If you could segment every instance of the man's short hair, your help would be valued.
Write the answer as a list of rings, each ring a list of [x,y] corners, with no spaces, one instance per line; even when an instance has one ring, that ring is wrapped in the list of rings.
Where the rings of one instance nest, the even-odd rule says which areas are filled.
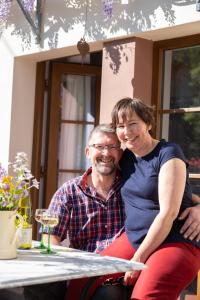
[[[108,124],[104,123],[106,124],[100,124],[93,128],[94,129],[90,132],[88,141],[90,144],[90,142],[95,134],[100,132],[104,133],[108,133],[115,134],[116,136],[116,132],[115,129],[112,124]]]

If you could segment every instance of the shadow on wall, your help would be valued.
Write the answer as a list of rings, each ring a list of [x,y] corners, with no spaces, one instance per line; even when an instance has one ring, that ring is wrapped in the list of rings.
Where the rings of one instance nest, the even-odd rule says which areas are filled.
[[[110,63],[109,64],[110,67],[113,72],[113,74],[117,74],[119,71],[121,63],[122,65],[122,60],[125,60],[123,61],[128,62],[128,57],[125,50],[127,50],[131,51],[130,47],[126,44],[127,45],[122,45],[116,44],[118,45],[113,45],[112,48],[107,48],[106,51],[106,56],[105,58],[109,60]]]
[[[175,14],[173,9],[173,5],[178,6],[185,6],[195,4],[197,0],[154,0],[150,1],[142,0],[128,0],[128,4],[122,4],[120,0],[113,0],[113,9],[111,18],[106,17],[103,12],[102,1],[80,0],[61,0],[57,1],[49,0],[44,2],[43,22],[45,22],[45,33],[42,28],[41,43],[41,48],[45,40],[47,40],[50,50],[58,47],[58,34],[60,30],[65,31],[67,40],[67,33],[81,23],[86,25],[86,41],[106,40],[109,32],[109,36],[119,33],[124,35],[128,35],[134,32],[140,32],[145,30],[152,29],[153,25],[156,21],[156,16],[155,11],[159,8],[164,12],[165,19],[169,26],[175,24]],[[11,35],[21,36],[22,44],[22,50],[31,48],[32,38],[30,27],[22,13],[16,1],[12,1],[10,13],[7,19],[0,23],[0,36],[6,28],[11,28]],[[113,53],[109,53],[111,58],[120,60],[122,50],[120,46],[113,49]],[[119,67],[115,64],[110,66],[117,69],[113,70],[116,72]],[[80,33],[80,37],[77,34],[77,40],[84,34],[84,30]],[[88,2],[87,13],[87,23],[86,20],[86,8]]]

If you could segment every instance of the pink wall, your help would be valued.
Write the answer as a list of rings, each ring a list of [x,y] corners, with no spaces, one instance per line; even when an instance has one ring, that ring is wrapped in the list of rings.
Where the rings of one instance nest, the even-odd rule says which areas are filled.
[[[133,96],[142,98],[145,102],[150,103],[151,99],[152,71],[152,62],[153,42],[151,41],[139,38],[132,38],[111,42],[105,43],[103,50],[102,73],[101,99],[100,110],[100,123],[105,122],[110,122],[110,113],[114,105],[120,98],[128,96],[129,97],[133,97]]]
[[[146,103],[151,104],[151,99],[152,77],[152,71],[153,49],[153,42],[151,41],[139,38],[136,38],[135,41],[136,45],[135,50],[135,62],[134,75],[135,73],[134,80],[134,97],[136,97],[140,98]]]

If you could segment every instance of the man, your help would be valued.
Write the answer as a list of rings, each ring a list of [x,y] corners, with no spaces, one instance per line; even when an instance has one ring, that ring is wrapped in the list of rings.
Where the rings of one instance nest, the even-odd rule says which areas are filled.
[[[123,204],[120,197],[120,193],[121,181],[118,169],[118,163],[122,154],[117,136],[111,126],[107,125],[98,125],[91,133],[89,137],[89,144],[85,150],[86,157],[90,159],[92,167],[81,176],[67,182],[59,188],[53,197],[50,204],[49,209],[57,212],[59,216],[59,224],[53,228],[51,238],[53,244],[58,244],[68,236],[69,237],[70,247],[87,251],[98,252],[102,250],[110,244],[114,239],[120,235],[123,230],[124,218],[124,213]]]
[[[123,204],[120,197],[120,192],[121,182],[118,167],[118,163],[121,157],[122,153],[118,139],[113,128],[107,124],[103,124],[94,128],[90,134],[88,144],[85,150],[86,157],[90,159],[92,167],[81,176],[73,179],[67,182],[59,188],[52,198],[49,208],[59,214],[59,224],[53,228],[51,239],[53,244],[60,244],[64,239],[69,238],[70,247],[76,248],[81,250],[98,252],[104,249],[115,239],[120,235],[123,230],[124,218],[124,213]],[[179,218],[183,219],[187,217],[187,219],[181,230],[184,235],[192,239],[200,240],[200,224],[199,213],[200,207],[187,208]],[[200,203],[199,197],[195,196],[194,202]]]

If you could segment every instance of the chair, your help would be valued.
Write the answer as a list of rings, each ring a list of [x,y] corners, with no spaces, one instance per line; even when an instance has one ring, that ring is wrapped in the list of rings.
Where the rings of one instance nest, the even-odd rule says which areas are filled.
[[[197,276],[193,281],[181,294],[179,299],[181,300],[185,300],[187,295],[197,295],[196,300],[200,300],[200,270]]]
[[[120,287],[116,286],[116,290],[112,290],[112,286],[111,285],[111,289],[106,291],[106,288],[105,290],[103,289],[107,287],[106,286],[102,286],[102,290],[101,287],[95,294],[92,299],[95,300],[101,299],[105,299],[106,300],[106,296],[109,296],[108,299],[114,299],[112,300],[119,299],[121,300],[126,299],[127,295],[124,291],[120,289],[118,291],[118,288]],[[179,300],[185,300],[187,295],[197,295],[196,300],[200,300],[200,272],[199,270],[198,274],[191,284],[182,292],[179,298]],[[85,300],[87,293],[88,292],[90,288],[99,277],[100,276],[96,276],[89,279],[88,282],[83,290],[80,300]],[[118,293],[120,294],[120,298],[114,298],[116,297],[116,293]],[[112,294],[113,298],[109,298]],[[113,288],[115,287],[114,285]]]
[[[130,297],[130,293],[131,295],[132,288],[126,287],[121,284],[119,280],[116,284],[105,284],[98,286],[94,294],[91,299],[92,300],[128,300]],[[101,276],[97,276],[95,277],[89,278],[87,283],[83,289],[82,294],[81,292],[80,300],[85,300],[87,297],[88,292],[98,278],[102,277]]]

